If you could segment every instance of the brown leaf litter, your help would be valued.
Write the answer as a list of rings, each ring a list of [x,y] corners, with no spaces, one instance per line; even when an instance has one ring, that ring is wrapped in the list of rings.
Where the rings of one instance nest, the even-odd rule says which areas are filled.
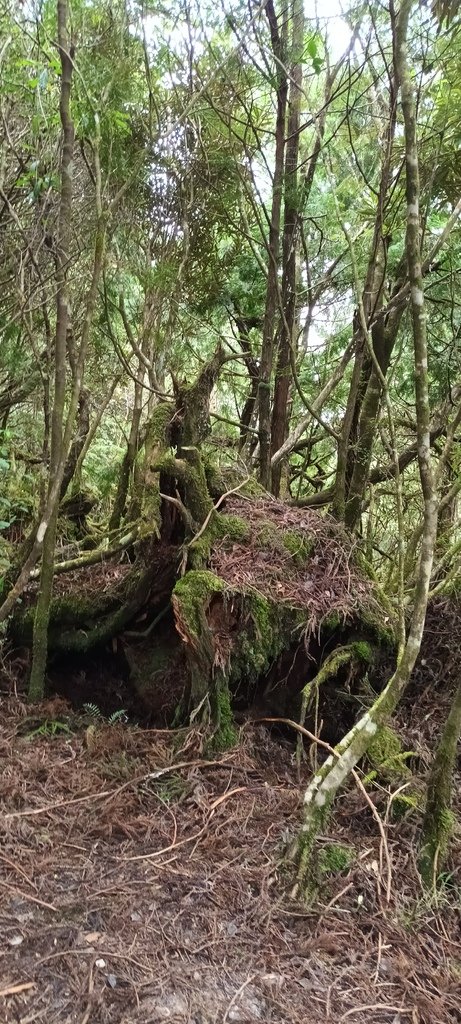
[[[265,729],[245,726],[239,746],[216,760],[204,754],[199,732],[144,731],[128,726],[99,727],[90,739],[83,728],[55,737],[26,736],[27,709],[17,701],[3,699],[0,731],[1,775],[0,920],[0,1019],[3,1024],[148,1024],[165,1021],[181,1024],[218,1024],[270,1022],[274,1024],[408,1024],[452,1024],[460,1019],[460,924],[453,891],[424,902],[414,869],[414,819],[385,827],[392,868],[392,894],[387,904],[381,835],[361,793],[353,787],[341,796],[331,828],[332,842],[353,845],[355,853],[351,866],[341,876],[326,875],[314,909],[292,901],[282,855],[284,844],[300,823],[300,791],[292,761],[292,743],[275,741]],[[48,721],[72,717],[68,707],[57,700],[33,711]],[[372,795],[384,817],[386,793]]]
[[[353,541],[333,518],[310,509],[297,509],[270,497],[246,499],[240,495],[235,495],[226,502],[225,512],[243,518],[250,531],[249,540],[231,543],[226,537],[213,547],[210,568],[236,590],[252,588],[275,602],[305,608],[307,626],[314,629],[325,616],[337,613],[346,621],[366,605],[369,611],[382,612],[374,599],[372,582],[359,570],[355,557],[355,546]],[[283,544],[283,534],[290,534],[292,541],[299,537],[299,558]],[[308,558],[303,556],[303,543],[311,546]]]

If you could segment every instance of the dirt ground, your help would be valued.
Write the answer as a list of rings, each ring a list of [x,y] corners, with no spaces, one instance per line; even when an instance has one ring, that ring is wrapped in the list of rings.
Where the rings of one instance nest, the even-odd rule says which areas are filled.
[[[438,899],[423,897],[413,863],[418,813],[395,824],[389,814],[389,790],[372,791],[382,828],[358,788],[349,789],[339,800],[329,835],[320,841],[331,859],[332,841],[340,859],[344,845],[352,847],[352,861],[336,874],[325,869],[315,908],[309,909],[290,898],[290,879],[283,862],[283,849],[300,822],[302,783],[309,776],[306,765],[298,782],[291,739],[269,734],[265,726],[245,725],[238,748],[218,757],[205,753],[199,733],[145,731],[125,725],[76,724],[69,706],[57,699],[32,712],[19,699],[3,698],[0,711],[1,799],[0,860],[0,1024],[154,1024],[164,1021],[180,1024],[229,1024],[233,1022],[392,1024],[450,1024],[461,1020],[460,847],[453,851],[450,876]]]

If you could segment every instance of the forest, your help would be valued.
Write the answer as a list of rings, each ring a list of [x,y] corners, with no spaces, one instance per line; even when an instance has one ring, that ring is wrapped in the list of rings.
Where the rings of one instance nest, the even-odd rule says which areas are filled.
[[[0,0],[0,804],[0,1021],[10,1024],[126,1024],[243,1022],[389,1024],[453,1024],[461,1019],[461,814],[459,744],[461,729],[461,266],[461,20],[457,0],[327,0],[320,4],[283,0]]]

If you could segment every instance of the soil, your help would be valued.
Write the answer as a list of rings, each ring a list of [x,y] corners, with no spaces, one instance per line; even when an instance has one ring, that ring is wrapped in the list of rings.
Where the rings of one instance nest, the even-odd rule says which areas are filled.
[[[0,745],[2,755],[0,877],[0,1021],[4,1024],[156,1024],[163,1021],[193,1024],[273,1022],[279,1024],[341,1024],[453,1024],[461,1019],[460,844],[454,846],[444,887],[437,897],[423,896],[413,864],[419,811],[393,824],[389,810],[391,788],[377,787],[369,792],[381,818],[382,833],[362,793],[356,787],[343,792],[322,849],[336,860],[350,847],[344,870],[325,870],[315,904],[311,909],[293,900],[283,852],[300,823],[302,791],[311,770],[306,760],[298,780],[292,742],[251,723],[243,726],[238,747],[218,757],[207,752],[201,732],[151,730],[81,718],[59,697],[31,710],[18,697],[4,696],[1,706]],[[407,749],[430,749],[434,722],[423,699],[417,707],[413,697]],[[443,716],[442,699],[436,709]]]

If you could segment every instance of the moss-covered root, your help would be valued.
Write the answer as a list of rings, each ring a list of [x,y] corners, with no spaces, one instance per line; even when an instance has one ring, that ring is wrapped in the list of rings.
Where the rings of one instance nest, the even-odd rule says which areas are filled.
[[[235,728],[227,676],[223,671],[217,671],[210,692],[210,703],[212,720],[215,724],[210,746],[214,751],[222,751],[230,748],[236,744],[238,736],[237,728]]]
[[[307,898],[311,895],[317,872],[316,868],[315,843],[318,835],[325,830],[335,796],[348,775],[365,753],[370,742],[379,727],[371,712],[367,712],[352,729],[314,774],[304,794],[304,821],[299,835],[292,852],[296,867],[297,879],[295,887],[295,894]]]
[[[366,642],[357,642],[347,646],[339,647],[328,656],[314,679],[307,683],[302,692],[300,716],[300,724],[304,726],[307,711],[313,700],[318,699],[318,690],[323,683],[337,675],[340,668],[355,661],[368,663],[372,662],[372,650]],[[302,735],[299,735],[297,745],[297,762],[300,766],[303,747]]]
[[[421,834],[419,861],[419,869],[424,884],[429,888],[435,888],[446,855],[455,820],[451,808],[452,788],[457,746],[461,731],[461,681],[460,681],[449,713],[436,750],[428,784],[426,808]]]
[[[401,663],[383,691],[378,697],[371,708],[359,720],[314,774],[306,789],[304,797],[304,821],[298,838],[291,852],[297,871],[296,894],[308,899],[312,891],[312,883],[316,875],[315,843],[318,835],[325,829],[336,794],[347,777],[367,751],[373,738],[394,711],[403,688],[403,672]]]

